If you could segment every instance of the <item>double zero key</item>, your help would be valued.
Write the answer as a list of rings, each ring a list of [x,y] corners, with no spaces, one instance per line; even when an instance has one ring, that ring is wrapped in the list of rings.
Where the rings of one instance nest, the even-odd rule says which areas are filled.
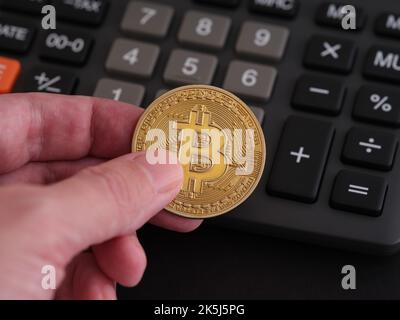
[[[58,29],[53,31],[47,32],[42,36],[41,42],[40,57],[45,59],[49,59],[79,65],[83,65],[87,58],[93,43],[93,39],[89,36],[76,32],[65,31]]]
[[[269,193],[282,197],[304,202],[309,203],[316,201],[334,133],[334,126],[328,122],[304,118],[296,116],[290,116],[286,123],[280,140],[280,144],[276,154],[267,187]]]

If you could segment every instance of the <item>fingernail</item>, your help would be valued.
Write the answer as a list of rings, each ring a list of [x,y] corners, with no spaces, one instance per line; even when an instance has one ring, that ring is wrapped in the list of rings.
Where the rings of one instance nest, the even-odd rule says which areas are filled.
[[[151,164],[146,158],[146,154],[144,153],[141,154],[134,160],[139,162],[147,171],[156,189],[159,194],[173,192],[179,190],[182,184],[183,175],[183,171],[181,165],[177,163],[177,155],[171,152],[167,155],[169,160],[167,164]]]

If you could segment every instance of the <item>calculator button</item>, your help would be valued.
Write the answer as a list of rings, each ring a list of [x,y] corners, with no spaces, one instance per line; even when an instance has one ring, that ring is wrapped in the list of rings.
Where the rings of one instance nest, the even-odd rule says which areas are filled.
[[[56,8],[57,12],[57,16],[61,19],[85,24],[94,25],[98,25],[102,22],[103,18],[108,6],[108,0],[54,0],[52,2]]]
[[[272,67],[260,64],[250,63],[239,61],[232,61],[230,64],[224,81],[223,88],[236,94],[242,97],[265,102],[269,100],[272,94],[277,75],[277,70]]]
[[[396,38],[400,38],[400,13],[395,13],[387,12],[380,15],[379,15],[376,21],[375,26],[375,32],[380,35]]]
[[[72,94],[76,86],[78,80],[76,76],[72,73],[51,68],[43,67],[35,67],[24,75],[24,79],[23,92],[41,92],[63,94]]]
[[[393,162],[397,147],[397,139],[393,134],[375,130],[352,128],[347,135],[342,155],[342,160],[347,163],[375,169],[387,171],[392,168]]]
[[[155,98],[157,98],[168,92],[170,90],[164,89],[159,89],[156,93]]]
[[[263,109],[259,107],[250,106],[249,108],[252,110],[257,119],[261,126],[263,123],[265,114],[264,109]]]
[[[12,92],[15,83],[20,73],[21,67],[21,65],[19,61],[14,59],[5,58],[0,56],[0,94],[8,93]]]
[[[253,12],[280,16],[286,18],[293,18],[297,14],[299,6],[299,0],[272,1],[250,0],[250,10]]]
[[[304,118],[295,116],[290,116],[285,124],[273,165],[267,188],[268,192],[274,195],[309,203],[316,201],[334,133],[334,128],[330,123],[322,121]]]
[[[197,11],[188,11],[185,15],[180,29],[178,35],[178,40],[182,43],[213,49],[221,49],[224,47],[229,31],[231,24],[231,19],[228,17]]]
[[[284,53],[289,36],[289,31],[287,28],[278,26],[254,22],[245,22],[242,26],[236,46],[236,51],[240,54],[253,57],[273,60],[277,61],[281,59]]]
[[[97,97],[105,98],[128,103],[138,106],[140,106],[143,100],[145,92],[144,86],[127,82],[114,80],[113,79],[103,78],[98,81],[95,91],[93,95]]]
[[[133,1],[129,3],[121,24],[121,29],[127,33],[137,35],[142,35],[159,38],[165,37],[167,34],[173,17],[174,11],[172,7],[151,2]]]
[[[364,75],[367,77],[394,82],[400,83],[400,49],[380,46],[373,46],[368,52],[364,68]]]
[[[240,3],[241,0],[196,0],[197,2],[202,3],[214,5],[228,7],[237,7]]]
[[[343,170],[339,172],[335,180],[331,196],[331,206],[334,208],[375,217],[381,215],[384,204],[387,188],[387,184],[384,178],[372,175]]]
[[[49,1],[47,0],[0,0],[0,8],[4,8],[21,11],[29,13],[38,14],[40,14],[43,6],[49,3]]]
[[[304,63],[307,67],[332,71],[342,73],[349,73],[352,69],[356,53],[356,47],[353,41],[324,36],[313,36],[310,41],[307,48]]]
[[[44,33],[41,38],[40,57],[44,59],[49,59],[78,65],[82,65],[86,60],[93,44],[93,38],[80,32],[73,32],[60,29],[62,28],[57,28],[57,30]]]
[[[25,23],[26,22],[21,23],[8,18],[0,17],[0,50],[5,50],[20,53],[26,52],[29,48],[32,42],[36,29],[33,25]]]
[[[216,57],[212,55],[204,54],[191,51],[177,49],[172,51],[167,64],[164,75],[164,81],[169,84],[175,85],[188,84],[211,84],[214,74],[216,70],[218,61]]]
[[[144,78],[148,78],[152,75],[157,62],[160,50],[158,46],[155,45],[137,41],[124,39],[115,40],[108,57],[106,64],[106,69],[110,72],[118,73],[123,75],[140,77]]]
[[[338,29],[347,31],[350,30],[361,30],[364,26],[366,19],[363,9],[354,5],[356,17],[356,29],[344,29],[342,26],[342,22],[344,17],[349,14],[348,11],[344,10],[343,7],[348,4],[342,3],[326,2],[328,3],[322,3],[317,10],[316,15],[316,22],[320,25],[337,28]]]
[[[354,118],[374,123],[396,127],[400,127],[400,95],[397,91],[377,86],[363,86],[358,92],[353,112]]]
[[[298,80],[292,101],[292,103],[295,108],[332,115],[337,115],[341,110],[346,91],[346,89],[342,82],[342,81],[332,78],[310,75],[304,75]]]

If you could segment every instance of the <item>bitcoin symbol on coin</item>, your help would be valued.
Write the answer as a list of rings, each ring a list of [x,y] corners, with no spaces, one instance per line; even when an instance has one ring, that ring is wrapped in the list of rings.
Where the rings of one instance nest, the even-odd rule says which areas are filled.
[[[190,160],[188,164],[183,164],[184,176],[182,190],[186,192],[188,197],[195,198],[197,194],[201,194],[204,185],[216,180],[224,174],[226,167],[224,156],[221,152],[221,148],[223,148],[224,142],[220,144],[222,132],[215,126],[211,124],[210,114],[205,106],[195,106],[190,113],[188,122],[178,122],[177,129],[180,130],[180,137],[188,136],[190,138],[189,145],[189,154]],[[218,159],[213,159],[212,154],[215,149],[219,154]],[[188,135],[184,134],[187,129]],[[217,146],[212,145],[217,143]]]
[[[192,218],[210,218],[229,212],[248,198],[256,187],[263,172],[266,156],[265,142],[262,130],[255,116],[245,103],[231,93],[219,88],[203,85],[192,85],[171,90],[155,100],[145,111],[137,124],[132,143],[132,151],[140,151],[147,150],[149,155],[155,150],[165,149],[178,152],[178,158],[183,168],[184,174],[183,185],[178,195],[165,209],[177,215]],[[237,170],[245,168],[250,170]]]

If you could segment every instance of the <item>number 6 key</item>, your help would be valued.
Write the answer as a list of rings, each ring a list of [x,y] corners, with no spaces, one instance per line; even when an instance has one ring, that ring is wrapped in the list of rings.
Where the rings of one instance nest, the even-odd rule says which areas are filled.
[[[275,68],[265,65],[240,61],[232,61],[230,64],[224,81],[223,88],[236,94],[240,97],[263,102],[267,102],[271,97],[277,75],[277,71]]]

